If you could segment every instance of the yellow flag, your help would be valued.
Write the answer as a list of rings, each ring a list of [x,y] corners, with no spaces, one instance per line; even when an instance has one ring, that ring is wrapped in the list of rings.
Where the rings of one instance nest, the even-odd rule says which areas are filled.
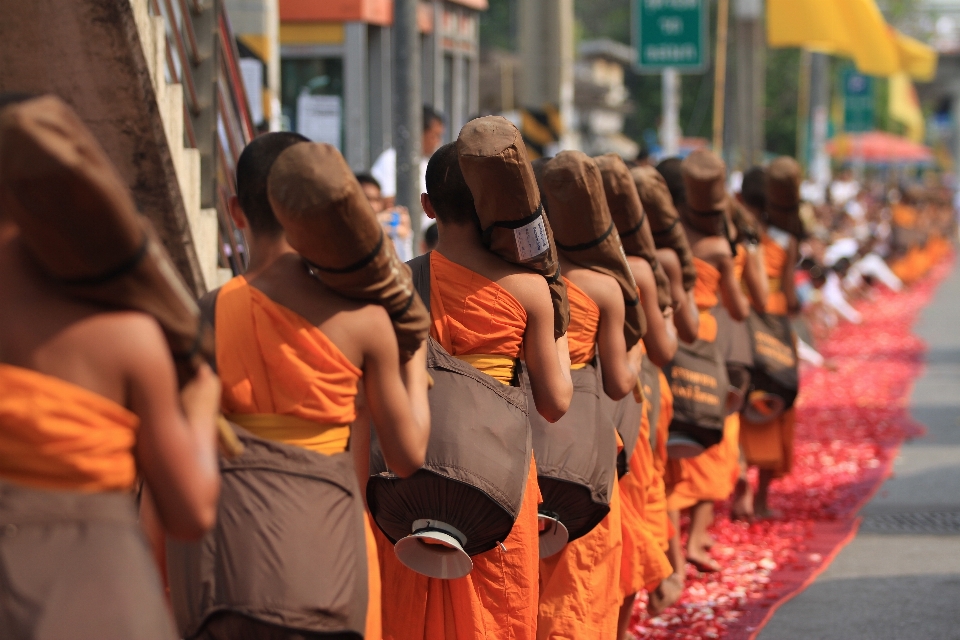
[[[895,32],[895,40],[900,57],[902,70],[910,75],[913,79],[923,82],[930,82],[935,76],[938,58],[936,51],[931,47],[899,32]]]
[[[889,114],[892,119],[905,125],[907,129],[906,137],[915,142],[922,143],[924,138],[925,124],[916,91],[910,79],[906,73],[900,73],[890,77],[889,82],[889,91],[888,108]]]
[[[929,81],[935,72],[937,57],[933,49],[896,31],[885,22],[875,0],[768,0],[767,11],[768,44],[773,47],[798,47],[852,58],[859,72],[876,76],[889,76],[905,71],[918,80]]]

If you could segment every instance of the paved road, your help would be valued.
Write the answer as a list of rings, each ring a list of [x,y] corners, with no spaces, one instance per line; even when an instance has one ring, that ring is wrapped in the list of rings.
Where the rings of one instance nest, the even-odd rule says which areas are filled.
[[[928,368],[917,382],[911,398],[911,415],[927,426],[928,434],[904,445],[894,465],[894,474],[860,514],[865,518],[859,534],[808,589],[783,606],[761,633],[760,640],[843,640],[960,639],[960,268],[955,268],[923,313],[914,331],[929,343]]]

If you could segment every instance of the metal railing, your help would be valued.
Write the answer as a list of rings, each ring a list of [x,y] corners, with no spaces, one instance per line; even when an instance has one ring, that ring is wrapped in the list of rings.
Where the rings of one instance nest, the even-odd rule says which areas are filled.
[[[235,193],[235,168],[241,151],[255,135],[248,102],[239,67],[239,56],[235,37],[222,0],[148,0],[150,12],[164,19],[166,35],[166,78],[169,83],[181,83],[184,90],[184,146],[201,150],[201,180],[214,182],[204,186],[203,207],[216,207],[219,225],[218,255],[220,267],[230,268],[235,276],[245,270],[248,256],[243,238],[229,213],[228,202]],[[215,81],[206,83],[199,78],[211,77]],[[208,122],[211,126],[197,126]]]

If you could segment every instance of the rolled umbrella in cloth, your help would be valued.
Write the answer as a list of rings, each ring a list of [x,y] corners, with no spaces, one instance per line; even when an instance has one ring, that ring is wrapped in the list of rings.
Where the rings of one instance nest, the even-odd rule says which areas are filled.
[[[344,297],[380,304],[388,311],[396,333],[402,362],[408,360],[423,344],[429,329],[429,313],[413,287],[409,268],[398,259],[392,242],[386,236],[356,178],[337,149],[329,144],[303,142],[291,146],[278,156],[268,176],[268,198],[291,246],[309,262],[314,275],[328,287]]]
[[[569,304],[560,271],[551,223],[543,213],[540,192],[519,130],[506,119],[498,116],[487,116],[470,121],[462,129],[456,143],[461,170],[473,196],[482,231],[482,240],[487,248],[508,262],[532,269],[547,278],[555,313],[555,334],[557,338],[565,334],[569,321]]]
[[[613,277],[620,286],[625,304],[624,334],[629,349],[638,342],[646,330],[646,321],[639,299],[637,286],[627,261],[607,203],[600,171],[592,158],[579,151],[563,151],[547,163],[543,171],[543,181],[550,217],[559,251],[572,262],[581,266]]]
[[[672,304],[669,279],[656,257],[656,248],[647,214],[642,205],[632,175],[623,160],[616,154],[607,154],[594,158],[600,170],[608,205],[626,255],[643,258],[650,264],[656,281],[659,307],[663,311]]]
[[[20,230],[22,240],[43,271],[69,296],[113,308],[136,310],[153,316],[160,324],[176,364],[180,383],[186,383],[213,350],[212,334],[201,321],[199,308],[146,219],[137,212],[129,191],[98,142],[68,105],[55,96],[44,96],[6,107],[0,113],[0,187],[10,194],[5,206]],[[221,441],[228,453],[239,453],[239,443],[230,428],[221,422]]]
[[[804,237],[804,230],[799,210],[801,200],[800,195],[800,186],[802,171],[796,160],[787,156],[780,156],[771,162],[765,174],[765,189],[767,205],[765,213],[769,223],[784,230],[799,239]]]
[[[669,190],[663,177],[654,167],[643,166],[631,168],[631,172],[642,204],[648,216],[656,248],[669,248],[676,252],[681,263],[685,291],[693,290],[696,280],[696,271],[691,250]]]
[[[692,228],[707,236],[727,236],[728,226],[727,222],[728,196],[725,189],[726,165],[715,153],[705,149],[697,149],[681,161],[680,170],[686,200],[677,206],[683,220]]]

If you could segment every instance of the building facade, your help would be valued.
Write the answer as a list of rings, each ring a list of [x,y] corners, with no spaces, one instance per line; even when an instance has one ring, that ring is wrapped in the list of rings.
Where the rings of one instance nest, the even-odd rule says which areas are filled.
[[[393,3],[389,0],[279,0],[279,14],[281,127],[339,147],[354,171],[367,170],[383,150],[393,146],[393,52],[391,34]],[[464,123],[477,112],[479,100],[479,12],[487,8],[487,0],[431,0],[418,3],[418,23],[421,34],[422,101],[445,115],[447,140],[455,136]]]

